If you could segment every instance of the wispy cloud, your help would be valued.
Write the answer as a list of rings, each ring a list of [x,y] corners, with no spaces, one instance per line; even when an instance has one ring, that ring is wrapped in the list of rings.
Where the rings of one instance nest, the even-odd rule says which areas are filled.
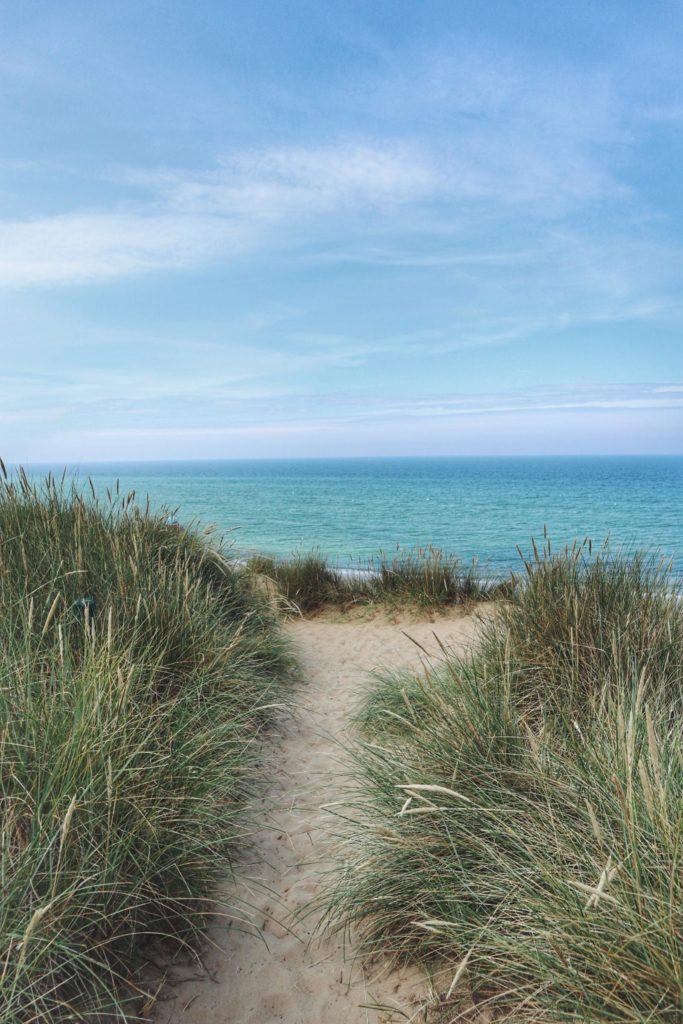
[[[441,395],[428,398],[411,398],[378,402],[371,408],[363,410],[362,417],[387,417],[442,418],[527,413],[541,413],[550,411],[651,410],[683,410],[683,397],[673,392],[664,398],[661,389],[651,385],[627,386],[614,385],[601,388],[594,387],[545,389],[541,388],[525,389],[505,394],[458,396]]]
[[[297,396],[295,416],[290,405],[282,407],[270,399],[255,400],[253,418],[228,415],[182,423],[160,417],[115,423],[98,421],[76,431],[68,422],[53,424],[50,436],[32,442],[43,458],[61,458],[74,461],[138,457],[142,450],[150,458],[164,458],[170,445],[177,457],[192,457],[199,449],[205,457],[322,454],[328,455],[421,453],[572,452],[581,444],[589,451],[648,452],[653,439],[666,450],[675,451],[674,430],[683,427],[683,398],[679,395],[661,396],[653,385],[615,386],[603,388],[523,389],[503,394],[444,395],[427,398],[353,401],[343,394]]]
[[[286,229],[287,248],[309,240],[311,229],[325,222],[339,249],[339,217],[352,218],[344,233],[359,231],[353,217],[362,217],[365,235],[370,225],[397,228],[390,220],[402,209],[421,212],[422,221],[404,225],[437,236],[449,219],[461,226],[449,232],[462,241],[462,229],[491,231],[491,218],[506,220],[514,206],[525,207],[523,217],[555,219],[570,207],[609,195],[612,201],[627,192],[608,171],[604,155],[594,152],[596,126],[584,112],[569,114],[566,97],[559,93],[539,99],[526,76],[503,75],[492,65],[478,65],[470,75],[453,57],[446,66],[437,61],[423,85],[422,103],[458,112],[458,120],[426,138],[415,132],[361,139],[343,137],[332,143],[240,149],[219,158],[215,166],[208,170],[124,168],[103,171],[110,180],[140,193],[100,209],[84,208],[36,218],[0,221],[0,286],[63,284],[197,265],[216,259],[228,259],[252,249],[284,244],[281,229]],[[520,259],[503,244],[500,252],[455,252],[415,256],[386,253],[377,245],[357,254],[360,259],[397,265],[477,263],[482,265]],[[341,244],[340,258],[353,258],[354,250]],[[440,204],[438,212],[424,215],[435,203]],[[554,144],[560,131],[563,145]],[[479,211],[471,202],[486,204]]]
[[[405,142],[375,141],[368,143],[342,143],[324,146],[265,148],[243,152],[221,160],[217,170],[194,177],[183,175],[164,176],[161,183],[169,204],[189,212],[208,212],[230,216],[239,215],[265,220],[278,219],[285,215],[303,215],[366,206],[379,207],[415,201],[444,190],[446,179],[426,147]]]
[[[208,217],[191,217],[162,213],[121,211],[115,212],[86,211],[24,221],[0,222],[0,286],[15,287],[34,285],[68,284],[113,278],[145,271],[193,266],[215,254],[241,250],[245,243],[244,228],[238,224],[227,224]]]
[[[550,273],[563,274],[563,293],[577,286],[580,294],[569,301],[587,321],[595,318],[593,292],[620,303],[630,319],[637,308],[663,309],[670,301],[657,294],[659,279],[666,288],[674,265],[671,252],[662,242],[611,237],[607,229],[600,240],[557,228],[554,216],[546,226],[537,219],[510,225],[506,211],[496,215],[505,226],[501,240],[483,249],[478,234],[495,235],[495,207],[482,210],[481,217],[466,208],[456,227],[459,194],[447,164],[440,166],[436,156],[415,146],[369,145],[264,151],[239,156],[215,170],[199,175],[174,171],[127,175],[145,189],[148,197],[107,210],[84,210],[18,221],[0,221],[0,287],[64,285],[110,280],[142,273],[190,269],[252,255],[290,251],[295,259],[325,263],[477,273],[475,289],[491,287],[499,274],[529,282],[536,275],[538,291],[546,305],[553,293],[543,283]],[[532,235],[534,248],[510,245]],[[484,291],[476,300],[479,306],[491,304]],[[444,234],[444,212],[454,227]]]
[[[82,210],[46,217],[16,221],[0,221],[0,286],[67,284],[157,270],[192,267],[215,258],[227,259],[273,241],[266,229],[283,224],[295,230],[300,223],[342,212],[388,211],[394,207],[433,196],[440,189],[438,170],[414,148],[402,145],[367,144],[305,148],[267,149],[238,154],[212,171],[200,174],[177,171],[150,172],[130,171],[120,176],[130,183],[144,186],[148,198],[105,210]]]
[[[0,375],[0,388],[9,396],[0,415],[4,422],[44,418],[81,421],[100,425],[92,429],[123,431],[127,423],[132,430],[183,431],[188,424],[177,425],[178,402],[190,414],[184,418],[194,422],[193,431],[232,430],[244,422],[247,412],[249,421],[284,428],[294,406],[311,421],[342,424],[416,418],[444,418],[542,412],[552,410],[576,410],[683,409],[683,385],[628,384],[618,385],[514,388],[505,392],[473,393],[438,391],[429,395],[378,395],[359,388],[354,392],[301,388],[296,368],[290,373],[270,369],[258,371],[255,365],[251,372],[232,376],[215,368],[213,372],[141,374],[136,381],[123,374],[77,371],[59,377],[43,375]],[[332,366],[338,357],[333,353],[310,354]]]
[[[175,442],[220,453],[220,438],[260,438],[285,451],[287,438],[315,449],[316,433],[378,438],[469,434],[518,419],[536,431],[545,416],[594,426],[636,416],[680,423],[680,355],[675,332],[682,318],[683,257],[675,176],[665,180],[683,100],[679,57],[643,17],[643,45],[620,31],[599,54],[579,38],[583,6],[570,17],[574,40],[541,38],[522,11],[515,29],[489,15],[434,17],[419,5],[404,5],[394,25],[331,0],[332,15],[303,18],[268,0],[269,19],[240,18],[221,38],[180,4],[162,24],[128,0],[91,19],[82,0],[36,17],[17,9],[0,64],[0,78],[9,98],[1,116],[7,156],[0,162],[1,420],[5,442],[76,452],[83,437],[116,453],[116,437],[175,455]],[[542,388],[575,372],[577,380],[654,380],[654,386],[625,384],[620,389]]]

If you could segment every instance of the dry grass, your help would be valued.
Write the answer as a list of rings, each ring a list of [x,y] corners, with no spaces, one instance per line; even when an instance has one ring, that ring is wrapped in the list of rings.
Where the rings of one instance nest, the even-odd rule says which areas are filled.
[[[283,561],[260,555],[253,556],[247,561],[250,571],[271,580],[284,599],[300,613],[309,614],[330,607],[345,608],[373,605],[385,607],[412,607],[432,610],[491,598],[507,591],[509,584],[503,583],[496,586],[481,579],[475,565],[466,566],[456,557],[431,546],[411,551],[398,549],[392,556],[384,553],[344,571],[336,568],[317,552],[295,555]]]
[[[540,554],[527,567],[527,580],[501,609],[481,649],[469,659],[447,658],[424,675],[396,674],[376,680],[359,719],[365,737],[354,749],[355,786],[346,813],[346,866],[329,897],[330,922],[355,926],[365,953],[435,964],[444,980],[439,1021],[469,1020],[472,1004],[490,1009],[499,1019],[607,1024],[683,1021],[683,742],[679,707],[682,645],[681,609],[665,573],[638,559],[582,561],[575,551]]]
[[[291,660],[272,615],[243,572],[235,570],[200,538],[135,505],[132,496],[113,495],[104,507],[51,479],[39,490],[24,479],[0,485],[0,864],[4,894],[0,908],[0,1023],[17,1024],[95,1019],[96,1011],[107,1006],[133,1020],[137,1001],[135,982],[142,942],[152,937],[192,943],[202,925],[205,900],[216,876],[242,842],[244,800],[258,773],[258,737],[274,701],[280,701]]]

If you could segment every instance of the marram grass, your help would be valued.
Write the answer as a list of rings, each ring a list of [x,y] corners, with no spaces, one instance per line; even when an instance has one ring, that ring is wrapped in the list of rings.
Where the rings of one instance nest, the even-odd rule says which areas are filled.
[[[243,840],[245,798],[258,774],[258,737],[274,702],[282,701],[291,661],[275,620],[246,577],[198,537],[116,495],[104,507],[51,480],[38,489],[24,478],[0,484],[0,862],[3,894],[0,906],[0,1024],[96,1020],[103,1007],[132,1021],[140,1004],[137,980],[141,945],[155,937],[186,944],[198,936],[212,883]],[[81,597],[95,598],[94,606],[73,605]]]
[[[643,676],[647,691],[661,693],[675,705],[680,700],[683,675],[683,619],[679,581],[673,580],[668,565],[652,555],[613,553],[607,544],[594,552],[589,541],[554,553],[547,540],[541,552],[534,544],[532,557],[524,561],[524,573],[490,622],[483,641],[485,655],[494,665],[503,663],[514,676],[515,695],[533,711],[534,705],[549,710],[553,707],[581,715],[584,708],[593,708],[596,691],[619,695],[626,676]]]
[[[393,674],[376,680],[358,717],[364,736],[354,749],[355,782],[346,813],[345,871],[329,895],[329,922],[354,926],[364,952],[432,965],[441,997],[432,1010],[439,1021],[471,1020],[473,1004],[509,1021],[680,1024],[683,1020],[683,745],[679,704],[681,685],[681,609],[664,572],[653,572],[638,559],[578,565],[575,551],[533,560],[526,582],[496,614],[481,647],[468,658],[449,656],[425,675]],[[539,594],[550,588],[556,599],[540,620]],[[580,642],[572,644],[578,622]]]
[[[493,585],[481,579],[474,564],[466,566],[457,556],[430,546],[411,551],[399,548],[392,554],[382,553],[345,571],[335,568],[318,552],[314,551],[279,560],[261,555],[252,555],[247,564],[250,571],[270,580],[288,605],[301,614],[312,613],[329,606],[347,608],[362,605],[373,605],[435,609],[491,598],[508,591],[508,584]]]

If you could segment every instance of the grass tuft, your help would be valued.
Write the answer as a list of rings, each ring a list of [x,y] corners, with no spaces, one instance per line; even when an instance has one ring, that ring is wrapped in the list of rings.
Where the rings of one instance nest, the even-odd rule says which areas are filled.
[[[0,908],[0,1023],[82,1021],[105,1008],[122,1015],[135,1015],[134,985],[142,944],[154,937],[187,944],[197,939],[215,877],[238,849],[245,831],[244,801],[257,775],[259,735],[274,701],[282,700],[291,658],[272,614],[245,574],[198,536],[135,504],[133,495],[112,494],[104,505],[51,478],[38,487],[22,476],[0,482],[0,859],[4,893]]]
[[[442,998],[435,1012],[439,1020],[469,1019],[473,1003],[505,1019],[555,1023],[583,1020],[598,1024],[661,1022],[679,1024],[683,1019],[683,742],[679,700],[683,682],[681,608],[665,572],[638,557],[589,560],[574,549],[555,556],[547,550],[527,565],[525,581],[498,610],[480,645],[468,658],[451,655],[425,673],[394,673],[376,679],[358,718],[363,736],[353,750],[354,789],[346,812],[345,871],[329,893],[329,922],[354,927],[365,953],[430,964],[441,981]]]
[[[279,593],[287,603],[303,614],[315,612],[324,606],[338,601],[342,595],[344,600],[351,598],[351,592],[344,589],[345,581],[341,575],[328,566],[327,562],[316,551],[305,554],[297,554],[284,561],[276,561],[266,556],[252,556],[246,564],[250,571],[271,580]]]
[[[457,557],[430,546],[413,550],[397,549],[393,556],[383,552],[366,562],[358,564],[344,571],[334,567],[317,551],[295,555],[288,559],[278,560],[261,555],[253,555],[246,564],[251,572],[271,580],[279,593],[302,614],[314,613],[325,607],[348,607],[362,605],[377,605],[387,607],[411,606],[426,609],[436,609],[500,596],[507,584],[496,585],[483,581],[478,575],[476,565],[464,566]]]
[[[553,707],[577,715],[594,710],[596,696],[621,693],[624,678],[642,677],[647,692],[653,689],[678,704],[683,676],[683,619],[679,593],[667,564],[642,554],[615,556],[606,545],[596,552],[588,541],[554,554],[547,540],[542,551],[534,544],[532,557],[524,560],[524,575],[497,610],[484,639],[484,649],[493,666],[500,665],[513,674],[515,694],[531,707],[548,710]]]

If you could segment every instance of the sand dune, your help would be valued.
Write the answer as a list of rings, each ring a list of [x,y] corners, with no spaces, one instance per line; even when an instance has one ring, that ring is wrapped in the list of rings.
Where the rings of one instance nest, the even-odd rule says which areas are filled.
[[[340,744],[369,669],[419,662],[424,656],[407,634],[428,650],[439,653],[434,633],[447,645],[466,646],[476,633],[477,616],[454,615],[431,622],[371,620],[299,620],[288,625],[305,672],[306,683],[299,694],[294,716],[283,716],[269,742],[267,772],[271,782],[254,809],[262,826],[251,839],[252,861],[241,865],[237,879],[225,881],[218,896],[223,906],[209,934],[211,944],[203,953],[204,969],[194,964],[174,967],[156,1008],[156,1024],[322,1024],[387,1024],[406,1016],[370,1006],[388,1006],[412,1015],[426,994],[426,981],[418,971],[387,972],[386,967],[368,976],[353,958],[352,940],[345,945],[341,936],[321,940],[316,932],[317,916],[306,912],[332,862],[328,852],[335,817],[321,806],[335,800],[339,791],[338,773],[343,756]]]

